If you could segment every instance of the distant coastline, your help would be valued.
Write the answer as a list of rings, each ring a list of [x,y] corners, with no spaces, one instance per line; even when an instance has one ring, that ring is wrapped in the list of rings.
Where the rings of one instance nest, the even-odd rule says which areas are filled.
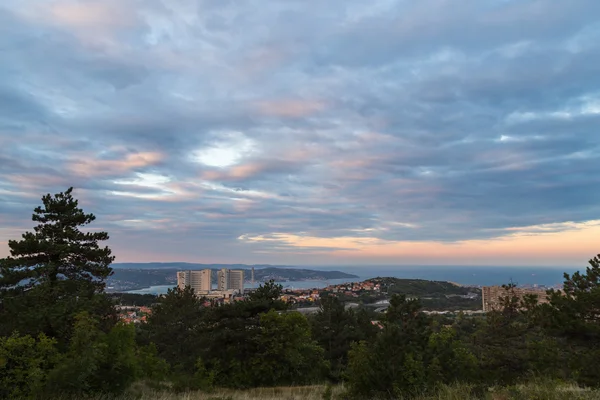
[[[325,280],[321,281],[317,280],[292,281],[282,282],[277,281],[274,283],[282,285],[284,289],[322,289],[330,285],[334,285],[346,283],[362,281],[364,279],[334,279],[330,280]],[[168,289],[175,287],[177,285],[156,285],[148,287],[128,290],[122,292],[126,293],[149,294],[153,294],[157,295],[166,293]],[[245,286],[247,288],[257,287],[265,282],[255,282],[254,286],[250,283],[247,282]]]
[[[107,279],[107,292],[126,292],[151,288],[157,286],[175,286],[177,282],[177,271],[188,269],[192,270],[209,268],[213,271],[211,283],[216,284],[217,272],[221,267],[242,269],[246,271],[245,278],[247,287],[250,287],[251,279],[250,266],[239,264],[223,266],[219,264],[216,269],[214,265],[175,263],[161,263],[162,268],[148,268],[158,263],[151,263],[135,264],[130,263],[126,264],[115,264],[113,270],[113,275]],[[270,267],[254,267],[254,282],[258,284],[271,280],[275,281],[285,286],[306,285],[306,282],[313,282],[312,286],[327,286],[326,282],[333,280],[355,281],[361,277],[345,272],[291,268]],[[324,282],[326,283],[317,285],[316,282]]]
[[[323,288],[329,283],[357,282],[376,277],[390,277],[452,282],[464,286],[489,286],[506,284],[512,281],[519,285],[534,285],[552,287],[563,282],[563,272],[572,273],[579,269],[572,267],[559,268],[555,267],[507,267],[473,266],[465,267],[443,266],[353,267],[308,267],[304,268],[263,266],[262,269],[255,265],[255,285],[271,279],[286,287],[303,288]],[[108,286],[113,286],[114,278],[126,284],[113,288],[111,292],[138,290],[148,290],[155,286],[176,285],[176,268],[172,268],[174,264],[187,269],[224,267],[226,265],[178,263],[160,263],[164,268],[151,269],[141,268],[132,270],[127,267],[140,264],[114,264],[115,275],[108,280]],[[245,264],[226,264],[231,268],[235,267],[247,270],[253,267]],[[250,287],[249,271],[247,271],[247,287]],[[143,263],[143,265],[155,265],[158,263]]]

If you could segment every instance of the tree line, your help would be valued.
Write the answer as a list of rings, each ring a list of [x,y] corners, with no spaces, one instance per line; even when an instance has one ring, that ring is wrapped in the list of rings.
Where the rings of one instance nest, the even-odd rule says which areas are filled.
[[[0,398],[30,399],[122,393],[136,380],[170,391],[202,390],[209,391],[219,387],[236,388],[345,382],[347,398],[393,398],[428,393],[443,383],[466,382],[484,390],[491,385],[512,385],[537,375],[587,386],[600,386],[600,370],[591,367],[600,357],[600,256],[593,258],[584,273],[565,274],[564,291],[548,291],[549,303],[539,304],[534,295],[519,300],[512,285],[506,285],[501,307],[482,318],[460,315],[455,319],[423,314],[420,301],[394,293],[387,311],[376,318],[365,310],[346,309],[338,297],[323,296],[318,314],[308,317],[290,310],[280,299],[282,288],[271,281],[261,286],[244,300],[211,308],[189,288],[171,290],[155,304],[146,324],[133,325],[119,322],[114,305],[116,300],[104,292],[104,282],[111,274],[112,252],[99,244],[109,238],[107,233],[84,228],[95,220],[94,214],[85,214],[70,190],[44,197],[31,218],[39,224],[19,240],[9,240],[10,256],[0,260]]]

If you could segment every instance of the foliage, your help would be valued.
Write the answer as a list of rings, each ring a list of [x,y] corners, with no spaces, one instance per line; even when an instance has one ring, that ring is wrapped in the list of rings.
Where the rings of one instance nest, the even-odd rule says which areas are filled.
[[[153,305],[158,303],[158,296],[151,294],[124,293],[113,293],[108,296],[112,299],[118,304],[124,306],[136,306],[140,307],[142,306],[149,307]]]
[[[286,304],[280,299],[282,294],[282,285],[276,284],[273,280],[269,280],[250,293],[248,300],[253,303],[263,306],[267,311],[273,309],[282,310],[287,308]]]
[[[27,232],[22,235],[22,240],[9,240],[10,256],[3,260],[2,269],[2,287],[11,287],[20,283],[22,288],[30,288],[41,283],[47,283],[52,286],[59,280],[86,281],[101,290],[104,286],[104,280],[113,273],[109,265],[114,259],[109,248],[100,248],[98,242],[108,240],[108,234],[104,232],[80,232],[79,227],[87,225],[95,220],[94,214],[85,214],[78,206],[78,201],[72,197],[72,188],[52,196],[48,194],[42,197],[43,207],[35,207],[32,220],[39,223],[32,232]]]
[[[563,356],[570,376],[585,385],[600,387],[600,371],[596,368],[590,368],[600,357],[600,254],[589,261],[590,266],[586,268],[584,273],[576,272],[572,275],[564,274],[564,287],[562,291],[549,290],[550,303],[541,306],[537,316],[537,323],[545,327],[549,335],[554,339],[557,346],[569,349],[569,353]]]
[[[60,364],[50,372],[46,391],[51,394],[60,395],[64,394],[71,395],[82,393],[122,393],[140,374],[135,352],[135,332],[132,325],[116,324],[108,334],[99,329],[98,322],[86,313],[81,313],[77,317],[73,336],[70,343],[68,351]]]
[[[315,316],[311,318],[312,333],[314,338],[325,351],[325,358],[330,362],[331,368],[331,373],[330,378],[336,381],[340,380],[347,365],[348,352],[352,344],[364,340],[368,340],[374,337],[377,332],[378,328],[374,326],[365,311],[360,311],[356,312],[351,309],[345,309],[344,305],[337,297],[331,296],[325,296],[320,299],[320,310]]]
[[[42,196],[43,206],[35,208],[32,220],[38,223],[33,232],[24,233],[21,240],[9,240],[10,256],[0,260],[0,300],[3,304],[0,314],[0,334],[8,335],[14,330],[34,335],[41,333],[57,338],[63,344],[68,341],[76,314],[84,310],[101,317],[105,330],[109,330],[117,319],[111,303],[103,293],[104,281],[113,272],[109,265],[114,259],[108,247],[101,248],[98,243],[109,238],[106,232],[83,232],[79,229],[95,220],[95,215],[84,213],[72,195],[72,187],[63,193]]]
[[[372,340],[354,344],[349,355],[348,377],[349,391],[352,396],[362,398],[385,398],[412,397],[432,390],[439,385],[451,383],[460,380],[468,382],[474,380],[477,367],[477,359],[458,338],[455,330],[450,327],[442,327],[437,333],[432,330],[432,320],[421,312],[420,301],[396,294],[391,300],[381,332]]]
[[[30,336],[22,336],[14,333],[8,337],[0,337],[0,398],[33,398],[39,393],[46,383],[48,371],[60,362],[61,358],[56,348],[56,341],[40,333],[37,339]]]
[[[407,300],[405,296],[396,295],[390,301],[390,306],[387,311],[383,330],[370,342],[364,341],[358,344],[354,344],[349,354],[348,377],[350,392],[353,396],[364,398],[393,398],[405,394],[414,394],[423,390],[426,383],[426,367],[424,358],[429,332],[428,324],[423,314],[419,312],[419,303],[415,300]]]
[[[443,327],[440,332],[430,334],[427,351],[429,362],[428,373],[430,382],[434,385],[438,385],[439,383],[450,384],[457,381],[472,382],[475,380],[478,366],[476,357],[469,350],[457,337],[457,333],[453,328],[447,327]]]
[[[167,379],[169,372],[169,365],[165,359],[158,357],[158,351],[156,346],[153,342],[145,346],[136,346],[137,351],[136,356],[138,362],[140,377],[154,383],[156,387],[160,387],[160,384]]]
[[[281,314],[272,309],[271,311],[260,316],[260,328],[258,342],[260,351],[251,358],[249,365],[254,374],[254,385],[259,386],[269,386],[295,384],[306,384],[318,382],[322,379],[328,367],[323,357],[323,350],[311,337],[310,326],[307,320],[301,313],[293,312]]]
[[[450,295],[467,295],[469,292],[478,291],[474,288],[470,288],[459,286],[449,282],[422,280],[424,279],[403,279],[386,277],[388,278],[378,278],[372,279],[369,281],[380,283],[383,292],[391,294],[403,294],[407,296],[423,296],[434,297]]]
[[[529,375],[546,371],[549,377],[560,375],[558,361],[553,355],[552,342],[548,340],[544,331],[537,325],[532,322],[537,308],[536,301],[530,298],[522,302],[514,292],[515,284],[504,285],[505,294],[501,299],[501,306],[499,310],[495,310],[487,313],[486,318],[482,320],[470,337],[465,339],[479,360],[479,378],[482,382],[506,385],[515,384]]]
[[[285,306],[279,301],[280,289],[277,285],[269,284],[263,290],[259,290],[247,300],[212,308],[206,317],[208,322],[201,338],[202,347],[201,356],[207,366],[215,372],[215,385],[241,388],[295,383],[299,384],[311,382],[322,376],[325,368],[322,349],[310,337],[310,327],[305,317],[296,312],[279,314]]]
[[[172,289],[157,305],[147,324],[140,329],[139,340],[143,343],[156,343],[159,356],[170,362],[177,388],[210,388],[214,385],[233,387],[253,387],[261,385],[269,386],[286,383],[308,383],[321,377],[326,366],[323,359],[323,351],[311,338],[309,324],[305,317],[297,313],[277,314],[285,309],[285,304],[279,300],[281,293],[281,286],[269,281],[251,294],[247,300],[219,306],[206,307],[204,300],[196,297],[191,289]]]
[[[153,308],[153,313],[148,318],[147,324],[141,327],[139,333],[139,341],[143,344],[154,343],[158,350],[158,355],[169,363],[174,371],[193,371],[199,355],[201,344],[200,337],[201,327],[205,322],[204,316],[207,312],[207,308],[203,307],[203,300],[198,298],[189,286],[184,289],[176,288],[170,289],[166,295],[160,299],[160,303]]]
[[[438,311],[444,311],[479,310],[482,308],[482,302],[481,297],[469,298],[465,298],[458,296],[441,296],[439,297],[421,299],[422,305],[425,310]]]

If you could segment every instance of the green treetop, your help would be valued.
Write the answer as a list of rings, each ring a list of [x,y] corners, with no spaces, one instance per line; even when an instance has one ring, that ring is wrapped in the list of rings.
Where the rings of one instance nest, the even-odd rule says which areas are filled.
[[[9,240],[10,256],[0,260],[0,333],[8,334],[17,329],[20,333],[35,335],[42,333],[57,338],[62,345],[69,341],[75,314],[86,311],[106,322],[105,328],[110,329],[115,320],[114,310],[109,299],[103,293],[106,278],[112,274],[111,263],[114,259],[108,247],[101,247],[99,243],[110,238],[106,232],[91,231],[85,232],[79,229],[95,221],[95,215],[84,213],[72,195],[73,188],[54,195],[46,194],[42,199],[42,206],[35,208],[32,220],[38,223],[31,232],[24,233],[21,240]]]
[[[109,266],[114,259],[108,247],[100,248],[99,242],[107,240],[110,236],[105,232],[83,232],[78,228],[88,225],[96,219],[94,215],[85,213],[78,206],[78,201],[72,197],[72,187],[63,193],[52,195],[48,194],[42,197],[43,206],[35,208],[32,220],[39,223],[32,232],[23,233],[21,240],[9,240],[10,256],[4,259],[0,265],[1,280],[0,289],[16,289],[16,285],[21,283],[20,291],[41,283],[53,285],[60,280],[74,280],[91,282],[99,290],[103,289],[105,279],[113,273]]]

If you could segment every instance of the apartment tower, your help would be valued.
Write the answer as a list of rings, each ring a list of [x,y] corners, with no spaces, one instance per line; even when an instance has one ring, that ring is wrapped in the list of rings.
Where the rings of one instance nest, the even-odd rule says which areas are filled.
[[[207,293],[211,291],[212,287],[212,271],[209,269],[203,269],[205,270],[193,271],[179,271],[177,274],[178,287],[182,289],[189,285],[193,289],[195,293]]]
[[[244,289],[244,270],[231,270],[223,268],[217,274],[217,289],[221,291],[230,290],[236,290],[242,292]]]
[[[484,286],[482,289],[482,295],[483,311],[487,312],[495,310],[501,310],[503,299],[510,295],[502,286]],[[549,298],[545,290],[522,288],[514,288],[513,293],[520,301],[524,299],[526,295],[533,295],[537,296],[538,304],[549,303]]]

